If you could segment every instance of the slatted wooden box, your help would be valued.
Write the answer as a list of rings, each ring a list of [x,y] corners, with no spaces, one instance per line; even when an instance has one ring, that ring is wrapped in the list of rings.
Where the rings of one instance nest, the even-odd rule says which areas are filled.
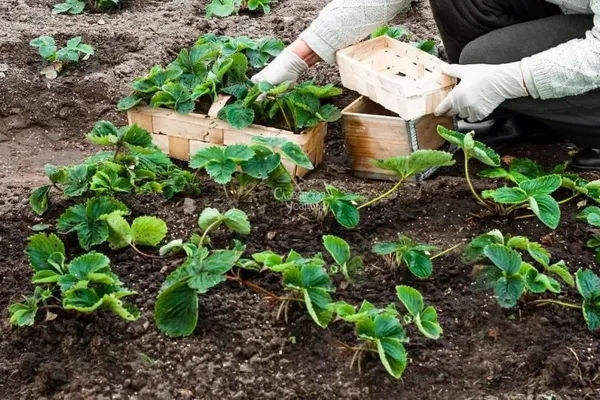
[[[225,105],[227,99],[222,99],[215,103],[207,115],[196,113],[183,115],[169,109],[145,107],[138,107],[129,111],[128,116],[129,124],[136,123],[151,133],[155,144],[172,158],[187,161],[200,149],[216,145],[225,146],[235,144],[250,144],[253,137],[257,136],[276,137],[283,137],[299,145],[307,155],[315,167],[323,161],[324,141],[327,131],[327,125],[322,123],[311,129],[299,134],[284,130],[257,125],[253,125],[243,130],[237,130],[226,122],[216,118],[219,109]],[[304,176],[309,171],[286,160],[281,160],[292,176]]]
[[[337,60],[339,67],[342,84],[346,87],[356,91],[388,109],[407,121],[433,113],[438,104],[443,100],[456,84],[456,79],[445,75],[440,72],[440,67],[444,62],[433,56],[417,48],[386,36],[376,38],[365,41],[337,52]]]
[[[407,121],[376,103],[365,97],[361,96],[342,111],[342,125],[348,151],[352,164],[354,175],[366,178],[388,180],[394,176],[390,171],[379,169],[372,164],[373,160],[382,159],[398,156],[407,156],[418,149],[435,149],[450,150],[445,142],[437,133],[437,126],[442,125],[450,129],[455,129],[455,120],[451,117],[436,117],[432,114],[415,119]],[[416,178],[420,180],[424,179],[435,171],[430,169]]]

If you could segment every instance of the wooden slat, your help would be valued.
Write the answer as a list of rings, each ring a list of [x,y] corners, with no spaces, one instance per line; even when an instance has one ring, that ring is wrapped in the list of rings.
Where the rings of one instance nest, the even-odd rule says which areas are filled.
[[[168,137],[169,143],[169,155],[172,157],[180,160],[189,161],[190,150],[189,141],[188,139],[170,136]]]
[[[316,166],[322,161],[324,141],[327,130],[327,124],[323,123],[301,134],[295,134],[288,131],[256,125],[251,126],[243,130],[235,130],[228,123],[199,114],[181,115],[171,110],[140,107],[128,112],[129,122],[138,123],[152,134],[155,144],[171,157],[182,160],[187,161],[189,157],[202,148],[216,145],[251,144],[252,138],[257,136],[270,137],[283,137],[299,145],[307,154],[311,154],[311,162]],[[286,167],[297,176],[302,176],[309,171],[299,168],[291,164]]]

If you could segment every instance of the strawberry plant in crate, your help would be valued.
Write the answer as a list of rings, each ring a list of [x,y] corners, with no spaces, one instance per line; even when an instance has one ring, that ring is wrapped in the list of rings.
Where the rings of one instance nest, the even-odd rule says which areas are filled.
[[[271,188],[276,199],[286,201],[291,199],[294,179],[282,163],[284,159],[305,169],[313,170],[312,164],[300,147],[284,138],[272,137],[252,137],[252,145],[231,145],[226,147],[214,146],[200,150],[192,156],[189,166],[194,169],[204,169],[215,182],[224,186],[226,195],[230,193],[236,198],[242,198],[248,195],[261,186],[265,185]]]
[[[305,128],[311,128],[322,122],[335,122],[341,117],[341,111],[332,104],[321,104],[322,99],[328,99],[340,95],[342,91],[332,85],[316,86],[313,81],[307,81],[294,87],[288,82],[275,86],[265,82],[261,82],[246,90],[246,94],[241,93],[234,93],[240,100],[221,109],[219,113],[219,118],[225,120],[237,129],[243,129],[258,121],[262,125],[278,127],[298,133]]]
[[[208,34],[201,37],[191,49],[183,49],[177,58],[165,68],[156,65],[145,77],[136,78],[132,86],[134,93],[120,100],[117,108],[123,112],[143,103],[156,107],[164,107],[173,109],[179,113],[186,114],[196,111],[207,111],[206,107],[216,100],[219,94],[227,94],[235,97],[237,101],[221,109],[218,116],[232,125],[235,129],[243,129],[254,123],[289,130],[298,133],[303,129],[313,127],[322,122],[337,121],[341,116],[340,110],[328,102],[331,98],[341,94],[341,90],[330,85],[318,86],[311,80],[293,87],[289,82],[274,86],[266,82],[252,83],[248,77],[250,68],[261,68],[273,57],[279,54],[284,48],[282,41],[266,38],[255,41],[245,37],[237,37],[217,36]]]
[[[436,340],[440,338],[443,332],[438,322],[437,312],[433,306],[425,307],[423,298],[420,292],[410,286],[397,286],[396,290],[398,298],[409,313],[401,318],[398,311],[393,303],[384,308],[377,308],[370,302],[364,301],[358,310],[353,306],[345,302],[333,303],[329,308],[335,311],[337,318],[353,324],[359,341],[364,344],[357,347],[350,346],[340,342],[345,349],[355,352],[351,362],[351,368],[356,362],[360,372],[361,364],[361,358],[364,353],[373,353],[378,355],[383,366],[390,375],[397,379],[401,378],[408,364],[408,356],[405,346],[410,340],[404,326],[415,324],[419,332],[427,338]]]
[[[211,104],[221,92],[243,94],[252,86],[247,75],[249,68],[261,68],[273,57],[279,54],[284,48],[283,42],[269,38],[264,38],[257,41],[244,37],[231,37],[208,34],[200,37],[191,49],[182,49],[177,58],[166,67],[154,66],[147,75],[135,79],[132,85],[133,93],[119,101],[117,108],[123,112],[143,103],[156,107],[163,106],[184,114],[194,111],[201,99]]]
[[[314,206],[318,214],[324,217],[331,213],[340,224],[347,228],[353,228],[357,226],[360,220],[359,210],[376,204],[396,192],[404,182],[418,174],[435,167],[452,166],[454,162],[452,154],[443,151],[431,150],[417,150],[409,156],[399,156],[373,162],[376,167],[393,172],[396,176],[397,181],[392,188],[379,196],[360,205],[357,203],[363,200],[362,196],[349,193],[345,193],[330,185],[326,185],[325,193],[317,192],[308,192],[302,193],[299,199],[300,203]]]
[[[575,282],[563,260],[551,264],[551,255],[543,246],[523,236],[506,237],[499,231],[495,230],[475,238],[466,248],[464,254],[464,260],[468,263],[489,261],[493,265],[486,265],[479,267],[477,278],[484,287],[494,288],[498,303],[501,307],[508,308],[514,307],[522,296],[527,293],[538,294],[548,292],[561,293],[561,284],[548,273],[558,277],[570,286],[574,286]],[[529,257],[533,262],[523,261],[523,255]],[[543,273],[535,266],[534,261],[542,268]]]
[[[535,217],[552,229],[557,229],[560,219],[560,205],[551,195],[561,187],[562,179],[560,175],[556,174],[545,175],[537,178],[520,181],[516,187],[504,187],[494,190],[486,190],[480,196],[474,189],[469,172],[469,161],[474,158],[491,167],[499,167],[501,162],[500,157],[494,150],[473,139],[473,132],[466,134],[446,129],[442,126],[438,126],[438,133],[446,140],[462,149],[464,154],[464,165],[466,181],[476,202],[484,207],[486,211],[494,215],[505,216],[510,216],[516,219]],[[514,216],[522,209],[529,209],[533,214]]]
[[[98,152],[79,165],[64,167],[46,165],[45,170],[51,184],[42,186],[33,192],[30,199],[30,204],[35,214],[42,215],[48,210],[52,191],[57,191],[60,195],[70,199],[84,198],[99,195],[117,195],[127,193],[162,193],[168,200],[178,193],[195,196],[200,190],[196,177],[190,172],[178,168],[153,144],[150,134],[136,125],[128,126],[117,129],[112,123],[100,120],[86,138],[96,144],[103,146],[108,150]]]
[[[64,243],[55,235],[40,233],[30,237],[26,252],[29,257],[30,264],[34,272],[32,282],[36,287],[33,295],[25,298],[25,302],[10,305],[10,323],[18,326],[33,325],[40,306],[47,308],[54,307],[86,313],[104,310],[110,311],[127,320],[133,321],[139,317],[139,311],[133,306],[125,303],[121,300],[136,293],[124,287],[124,285],[111,270],[110,261],[105,255],[95,252],[91,252],[75,258],[67,263]]]
[[[247,9],[251,11],[262,10],[265,15],[271,12],[271,5],[270,7],[271,0],[212,0],[206,9],[206,18],[209,19],[214,16],[221,17],[226,17],[237,13],[241,10]]]
[[[378,255],[384,256],[392,269],[397,269],[405,265],[410,272],[418,278],[422,279],[426,279],[430,278],[433,272],[433,260],[447,254],[461,245],[459,244],[432,256],[429,254],[437,249],[435,246],[426,245],[417,243],[410,238],[404,235],[398,235],[398,240],[391,242],[381,242],[374,245],[372,251]]]

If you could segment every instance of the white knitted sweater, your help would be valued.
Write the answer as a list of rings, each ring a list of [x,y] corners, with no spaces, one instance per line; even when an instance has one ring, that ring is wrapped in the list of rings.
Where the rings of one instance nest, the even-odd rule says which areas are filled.
[[[526,85],[532,97],[544,99],[557,98],[581,94],[600,87],[600,0],[545,0],[561,7],[565,13],[580,14],[594,14],[595,27],[587,33],[585,39],[576,39],[536,55],[523,59],[522,68]],[[384,25],[398,14],[408,9],[412,0],[332,0],[321,12],[319,16],[306,31],[301,34],[301,38],[324,60],[331,64],[335,63],[335,51],[362,40],[378,27]]]

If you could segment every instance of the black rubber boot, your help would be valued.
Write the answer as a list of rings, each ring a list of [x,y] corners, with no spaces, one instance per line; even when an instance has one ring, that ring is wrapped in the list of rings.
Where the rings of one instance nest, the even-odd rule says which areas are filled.
[[[489,146],[495,146],[509,142],[519,138],[524,135],[522,124],[515,118],[506,118],[504,119],[493,119],[480,122],[472,123],[462,120],[458,120],[458,131],[465,133],[473,131],[475,132],[475,140],[479,141]]]
[[[600,149],[594,148],[581,148],[573,157],[571,161],[570,165],[573,169],[585,171],[600,170]]]

